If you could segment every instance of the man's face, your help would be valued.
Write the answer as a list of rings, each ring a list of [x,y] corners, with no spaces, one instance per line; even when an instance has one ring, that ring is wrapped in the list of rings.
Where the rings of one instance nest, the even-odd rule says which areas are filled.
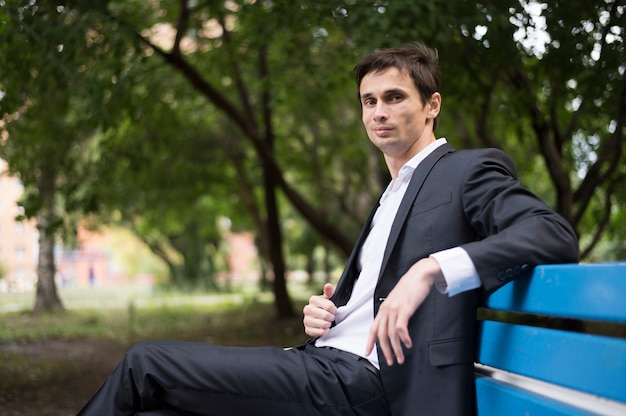
[[[362,108],[362,120],[371,141],[376,146],[384,153],[387,160],[393,159],[403,164],[434,140],[434,135],[432,131],[433,120],[439,112],[440,102],[440,95],[436,92],[426,104],[422,103],[420,95],[408,73],[392,67],[380,72],[367,74],[362,79],[359,92]]]

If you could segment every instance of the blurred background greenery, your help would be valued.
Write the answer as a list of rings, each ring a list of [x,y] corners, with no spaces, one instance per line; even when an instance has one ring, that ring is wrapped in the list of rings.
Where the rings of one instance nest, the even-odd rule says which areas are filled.
[[[296,317],[299,313],[289,286],[290,274],[299,269],[312,278],[310,293],[319,292],[322,282],[335,279],[370,208],[388,179],[383,160],[364,135],[351,70],[360,55],[370,50],[420,40],[439,50],[443,77],[443,110],[437,133],[459,148],[492,146],[504,149],[516,160],[522,182],[546,200],[573,225],[580,237],[583,262],[613,260],[625,257],[626,165],[624,151],[626,92],[624,50],[625,6],[617,0],[562,1],[488,0],[479,3],[460,0],[399,1],[389,0],[275,0],[171,1],[118,0],[74,1],[0,0],[0,157],[8,163],[6,171],[24,186],[17,219],[35,219],[39,231],[37,285],[33,311],[61,310],[72,305],[71,296],[59,296],[56,249],[79,246],[80,230],[124,229],[143,247],[124,249],[131,262],[142,260],[141,249],[150,252],[149,271],[162,285],[211,292],[230,290],[220,277],[229,272],[225,255],[234,255],[225,236],[244,231],[252,233],[257,252],[258,291],[269,288],[276,318]]]

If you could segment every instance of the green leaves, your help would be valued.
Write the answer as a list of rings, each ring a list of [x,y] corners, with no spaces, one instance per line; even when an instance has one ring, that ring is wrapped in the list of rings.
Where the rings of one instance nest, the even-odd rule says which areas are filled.
[[[200,244],[208,255],[218,242],[217,218],[227,215],[237,229],[256,228],[260,234],[265,220],[263,178],[268,158],[253,140],[271,142],[276,184],[286,182],[280,202],[299,209],[282,209],[283,217],[307,222],[319,231],[315,238],[339,239],[318,224],[325,221],[347,241],[352,242],[370,205],[384,187],[385,168],[379,155],[370,145],[363,130],[351,69],[364,51],[421,40],[439,49],[443,76],[443,112],[438,132],[460,147],[493,146],[505,148],[516,160],[523,182],[547,199],[576,226],[580,234],[598,237],[618,219],[625,199],[614,183],[622,181],[624,118],[624,8],[615,1],[526,3],[511,0],[474,3],[463,1],[346,1],[199,2],[118,0],[110,1],[52,3],[21,1],[0,7],[0,105],[10,139],[0,146],[0,153],[29,188],[36,189],[43,166],[55,166],[57,196],[66,212],[62,218],[98,213],[103,221],[120,220],[143,236],[163,243],[161,253],[176,253],[173,242],[194,252]],[[614,211],[608,223],[595,218],[609,200]],[[530,44],[533,34],[550,36],[545,44]],[[183,244],[181,239],[190,228],[198,232]],[[32,216],[40,205],[29,197]]]

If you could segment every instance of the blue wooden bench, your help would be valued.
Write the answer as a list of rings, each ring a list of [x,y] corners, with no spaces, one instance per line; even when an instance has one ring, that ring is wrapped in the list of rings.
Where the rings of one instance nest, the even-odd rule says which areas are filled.
[[[476,368],[476,384],[479,416],[626,415],[626,263],[600,263],[583,265],[554,265],[537,267],[532,278],[513,282],[500,289],[489,297],[486,307],[479,310],[480,332]]]

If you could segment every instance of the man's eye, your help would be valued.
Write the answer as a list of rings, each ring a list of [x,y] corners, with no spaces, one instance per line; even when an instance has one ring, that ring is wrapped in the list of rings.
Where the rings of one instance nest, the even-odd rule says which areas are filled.
[[[364,101],[364,105],[369,106],[373,105],[376,102],[372,99],[368,99]]]

